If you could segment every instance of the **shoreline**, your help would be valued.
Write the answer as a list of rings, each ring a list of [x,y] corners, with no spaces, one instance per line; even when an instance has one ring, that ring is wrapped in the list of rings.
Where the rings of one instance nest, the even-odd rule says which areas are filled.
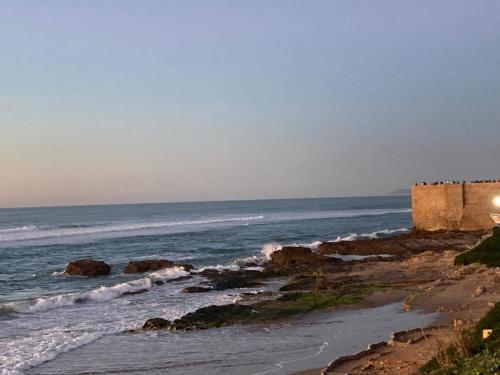
[[[225,305],[203,307],[172,322],[162,320],[158,326],[145,324],[143,329],[125,332],[140,332],[161,330],[194,332],[210,328],[216,329],[209,336],[216,334],[220,327],[230,327],[242,323],[245,328],[285,323],[290,326],[291,334],[301,333],[300,329],[303,316],[314,317],[311,312],[316,311],[328,316],[329,312],[354,313],[363,309],[382,307],[395,304],[400,313],[406,310],[428,313],[441,312],[435,320],[425,325],[448,324],[455,319],[460,320],[465,324],[473,315],[476,320],[491,301],[495,302],[500,296],[490,284],[498,272],[479,265],[453,266],[453,260],[457,254],[475,245],[483,235],[479,233],[446,232],[442,233],[412,233],[375,240],[369,239],[345,242],[329,243],[317,252],[303,247],[283,247],[273,253],[261,272],[252,269],[244,270],[203,270],[199,275],[205,277],[197,287],[214,291],[227,289],[255,287],[279,278],[286,279],[285,285],[275,292],[261,292],[245,296],[238,302]],[[377,351],[382,350],[384,358],[400,349],[399,340],[389,340],[390,343],[376,345],[375,351],[357,353],[355,357],[346,356],[315,361],[310,370],[291,373],[295,375],[316,374],[337,374],[336,367],[352,365],[359,368],[360,362],[372,366],[373,356],[382,355]],[[330,254],[341,254],[346,255],[363,255],[362,259],[343,261]],[[476,286],[487,286],[478,296],[474,295]],[[398,332],[396,327],[393,337],[406,337],[407,332]],[[399,367],[403,366],[403,359],[394,359],[390,364],[397,363]],[[450,334],[449,329],[443,328],[438,333],[445,336]],[[423,344],[421,337],[410,345]],[[376,255],[390,253],[390,258]],[[158,316],[152,311],[150,318]],[[385,372],[359,372],[376,374]],[[386,340],[382,336],[376,340]]]
[[[407,363],[397,355],[402,349],[397,347],[406,336],[410,345],[422,345],[421,341],[425,338],[426,345],[430,345],[426,330],[432,330],[433,341],[439,341],[433,336],[445,337],[450,336],[450,323],[461,326],[481,318],[491,305],[500,299],[500,291],[495,293],[495,278],[500,271],[481,265],[455,266],[454,261],[456,255],[473,247],[484,238],[485,232],[413,232],[383,239],[322,243],[315,252],[308,248],[294,246],[282,248],[271,254],[269,262],[264,265],[264,273],[256,277],[249,277],[253,281],[280,276],[288,276],[288,283],[270,298],[252,303],[252,298],[245,302],[219,307],[210,307],[188,314],[180,320],[165,323],[163,327],[147,327],[147,329],[192,330],[211,328],[240,323],[251,324],[286,320],[293,316],[304,316],[312,311],[338,311],[346,308],[356,311],[364,308],[384,306],[396,302],[401,304],[401,311],[417,310],[428,313],[441,312],[435,323],[413,330],[393,333],[391,340],[378,343],[370,350],[361,352],[356,355],[338,358],[318,372],[318,368],[296,374],[321,374],[354,373],[361,366],[360,374],[371,374],[386,373],[385,367],[397,364],[398,373],[412,373],[432,357],[435,349],[429,348],[420,353],[418,360]],[[388,358],[390,353],[394,357],[388,366],[380,361],[381,370],[372,364],[373,356]],[[344,261],[337,259],[329,254],[364,255],[363,259]],[[230,277],[232,270],[212,275],[212,282]],[[224,318],[212,317],[222,313],[229,315]],[[244,271],[237,276],[248,277]],[[240,310],[239,305],[244,307],[242,315]],[[354,368],[344,371],[350,365]],[[254,314],[248,314],[253,308]],[[440,327],[434,328],[438,322]],[[379,254],[392,255],[387,257]],[[413,346],[410,351],[418,348]]]
[[[402,309],[415,309],[425,312],[439,312],[440,314],[428,326],[417,326],[409,330],[395,332],[386,341],[370,344],[367,349],[350,355],[333,358],[328,365],[291,373],[290,375],[323,375],[356,374],[387,374],[394,373],[410,375],[415,373],[419,368],[430,360],[441,349],[445,348],[456,340],[459,332],[474,325],[500,300],[500,269],[487,267],[479,264],[471,264],[467,266],[455,266],[452,261],[458,253],[445,251],[444,258],[450,268],[447,277],[441,277],[430,283],[423,283],[419,285],[419,291],[409,304],[402,300]],[[433,256],[425,253],[421,256]]]

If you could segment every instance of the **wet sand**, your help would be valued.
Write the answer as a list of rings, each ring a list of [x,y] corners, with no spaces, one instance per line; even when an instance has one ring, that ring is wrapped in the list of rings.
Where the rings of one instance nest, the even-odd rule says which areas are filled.
[[[346,374],[412,374],[435,355],[437,351],[455,340],[461,330],[479,320],[496,302],[500,301],[500,269],[488,268],[482,265],[456,266],[452,262],[457,253],[453,251],[446,251],[442,253],[425,252],[406,260],[395,262],[377,262],[355,267],[348,275],[362,279],[387,280],[412,284],[402,288],[375,292],[365,302],[379,304],[398,296],[407,295],[401,299],[401,310],[410,311],[441,312],[432,324],[433,328],[420,329],[418,325],[414,325],[415,331],[402,334],[396,339],[386,338],[388,345],[350,360],[341,361],[337,364],[295,373],[293,375]]]

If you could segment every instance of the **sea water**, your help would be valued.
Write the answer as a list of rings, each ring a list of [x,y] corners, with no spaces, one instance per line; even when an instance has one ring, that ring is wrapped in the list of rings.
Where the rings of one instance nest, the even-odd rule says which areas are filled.
[[[275,288],[272,282],[260,288],[231,290],[197,294],[180,294],[182,288],[204,281],[199,277],[180,282],[156,284],[156,280],[167,281],[187,274],[182,268],[171,268],[147,274],[124,275],[121,268],[131,259],[165,258],[181,263],[190,263],[197,267],[228,267],[236,269],[247,261],[262,262],[275,250],[286,244],[303,244],[314,248],[321,241],[333,241],[383,237],[407,231],[412,222],[409,197],[385,197],[273,200],[92,206],[38,208],[0,209],[0,374],[47,373],[84,373],[77,360],[82,357],[80,365],[92,363],[97,373],[106,373],[107,364],[119,363],[123,350],[116,341],[138,340],[132,347],[141,347],[140,343],[155,345],[156,336],[144,335],[139,339],[124,338],[121,332],[141,326],[146,319],[157,316],[173,319],[203,306],[230,303],[238,300],[241,293]],[[87,257],[105,261],[112,266],[112,276],[91,278],[65,276],[62,271],[69,261]],[[168,340],[182,341],[175,346],[178,352],[204,350],[207,338],[215,333],[201,333],[170,336]],[[247,343],[248,358],[257,353],[258,338],[242,334]],[[213,355],[214,361],[210,365],[192,368],[191,373],[205,373],[218,367]],[[135,369],[134,373],[148,374],[159,363],[148,363],[147,370]],[[150,357],[138,351],[136,356],[127,356],[136,362]],[[250,375],[259,366],[241,363]],[[220,331],[222,335],[235,330],[245,332],[247,328],[228,328]],[[91,354],[100,345],[108,348]],[[190,358],[175,358],[183,363]],[[129,293],[144,290],[149,292],[138,294]],[[70,370],[68,363],[77,368]],[[282,352],[284,362],[287,354]],[[266,371],[267,363],[261,368]]]

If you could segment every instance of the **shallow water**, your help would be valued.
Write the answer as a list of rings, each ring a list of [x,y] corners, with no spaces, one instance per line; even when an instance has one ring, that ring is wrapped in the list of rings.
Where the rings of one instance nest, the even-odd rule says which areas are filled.
[[[124,373],[134,375],[157,374],[214,374],[283,375],[302,370],[324,366],[336,358],[363,350],[371,343],[387,340],[392,332],[426,325],[436,318],[436,314],[424,314],[416,312],[402,313],[400,304],[392,304],[370,309],[341,311],[333,313],[316,313],[292,323],[268,325],[229,327],[196,332],[159,332],[129,335],[121,334],[107,336],[89,345],[65,354],[27,374],[54,375],[69,374],[119,374]]]
[[[0,209],[0,375],[21,374],[26,370],[93,342],[106,340],[122,330],[140,326],[148,317],[161,316],[171,319],[205,305],[229,303],[239,298],[240,290],[199,294],[180,294],[181,287],[198,283],[200,279],[155,286],[157,278],[164,281],[186,274],[177,268],[146,275],[125,275],[120,271],[128,260],[161,257],[201,267],[237,267],[244,260],[261,261],[282,244],[301,244],[316,245],[318,240],[351,240],[361,237],[372,238],[390,235],[404,231],[411,225],[409,197],[373,197],[369,198],[346,198],[128,205],[19,209]],[[61,272],[69,261],[85,257],[106,260],[113,268],[113,275],[106,277],[89,278],[64,276]],[[147,293],[130,296],[130,293],[146,289]]]

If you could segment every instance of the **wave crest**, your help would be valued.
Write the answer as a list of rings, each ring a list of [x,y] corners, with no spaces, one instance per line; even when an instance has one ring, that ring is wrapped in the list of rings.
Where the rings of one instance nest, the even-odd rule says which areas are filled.
[[[122,296],[127,293],[131,293],[151,289],[155,280],[166,280],[184,276],[188,274],[182,267],[174,267],[153,272],[144,278],[128,282],[121,283],[111,286],[102,286],[96,289],[84,292],[63,294],[44,298],[38,298],[35,302],[29,301],[8,303],[0,307],[0,309],[11,310],[18,313],[35,313],[42,312],[65,306],[69,306],[84,302],[105,302]]]

